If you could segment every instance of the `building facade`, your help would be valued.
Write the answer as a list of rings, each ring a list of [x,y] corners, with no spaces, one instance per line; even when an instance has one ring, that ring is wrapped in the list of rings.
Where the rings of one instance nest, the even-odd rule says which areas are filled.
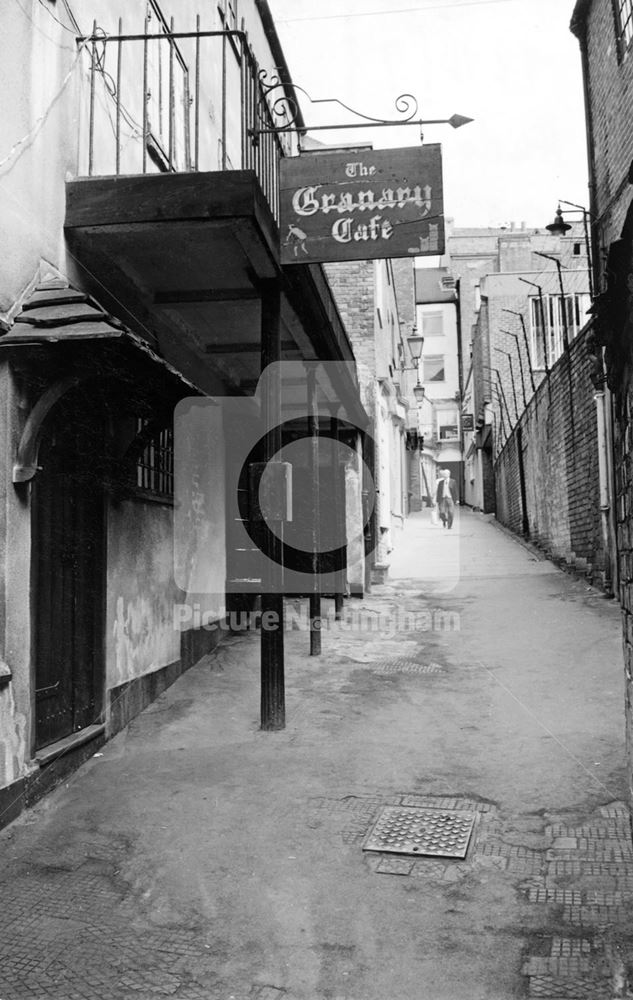
[[[408,354],[406,343],[407,325],[401,314],[401,303],[404,299],[397,284],[393,260],[376,260],[326,264],[326,273],[353,348],[357,364],[362,402],[370,417],[371,466],[376,492],[376,503],[369,519],[368,547],[372,554],[367,564],[367,582],[381,582],[388,574],[391,552],[397,545],[409,508],[409,494],[407,446],[407,430],[409,422],[409,404],[406,398],[403,368]],[[359,581],[354,581],[353,592],[359,593]]]
[[[421,368],[426,397],[420,408],[421,429],[424,440],[422,459],[425,476],[425,502],[428,491],[433,499],[440,470],[447,467],[458,486],[461,501],[463,497],[463,478],[460,406],[462,380],[461,376],[458,292],[455,280],[446,268],[416,267],[414,275],[417,331],[424,339]]]
[[[599,294],[595,306],[593,332],[597,368],[603,364],[607,383],[601,387],[606,399],[612,398],[614,421],[614,452],[619,586],[618,591],[623,610],[623,643],[625,667],[627,736],[629,786],[633,795],[633,479],[631,473],[631,434],[633,406],[633,360],[631,345],[631,275],[633,268],[633,138],[630,127],[630,117],[633,110],[633,11],[629,0],[577,0],[570,26],[579,41],[584,80],[590,187],[590,211],[594,249],[595,287]]]
[[[0,811],[5,822],[88,755],[219,640],[228,609],[250,605],[264,584],[249,571],[250,517],[235,517],[227,499],[229,482],[245,490],[237,463],[247,440],[258,439],[272,403],[254,395],[262,369],[275,360],[342,362],[342,387],[317,383],[312,399],[346,398],[339,423],[356,453],[367,418],[360,402],[350,343],[321,265],[281,268],[278,223],[278,179],[280,158],[297,153],[296,136],[273,134],[272,102],[291,84],[268,5],[258,0],[230,0],[208,6],[198,19],[193,0],[68,0],[33,5],[29,16],[20,4],[1,5],[0,20],[7,53],[1,70],[5,111],[0,169],[3,257],[0,267],[0,397],[4,416],[0,442],[3,490],[0,523]],[[342,523],[358,535],[363,523],[359,464],[332,472]],[[174,449],[175,407],[194,410],[207,397],[236,399],[240,418],[205,404],[188,424],[185,451]],[[296,400],[305,426],[308,398]]]
[[[564,236],[554,236],[545,229],[530,229],[523,223],[502,228],[462,229],[449,222],[446,255],[443,262],[458,291],[459,365],[462,395],[460,409],[463,426],[463,495],[466,503],[489,514],[497,510],[493,462],[536,389],[563,353],[566,341],[572,341],[587,322],[590,303],[587,247],[581,222],[574,224]],[[556,261],[561,265],[560,279]]]

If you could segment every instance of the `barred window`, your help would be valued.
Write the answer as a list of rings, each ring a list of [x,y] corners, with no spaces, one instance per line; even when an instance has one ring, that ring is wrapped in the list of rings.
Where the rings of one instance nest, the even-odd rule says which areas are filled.
[[[135,487],[159,496],[169,498],[173,497],[174,487],[174,455],[173,430],[170,426],[159,430],[147,436],[147,440],[142,444],[137,456],[135,468],[136,480]],[[137,436],[142,439],[144,434],[149,432],[147,419],[137,418]]]
[[[633,0],[615,0],[615,8],[618,37],[618,41],[620,46],[620,54],[624,53],[633,39]]]

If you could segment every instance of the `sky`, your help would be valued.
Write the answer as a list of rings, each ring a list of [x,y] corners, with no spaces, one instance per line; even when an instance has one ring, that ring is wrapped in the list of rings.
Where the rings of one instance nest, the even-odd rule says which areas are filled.
[[[312,99],[335,98],[366,115],[378,118],[398,118],[395,102],[400,93],[412,94],[418,101],[417,119],[446,119],[457,113],[475,119],[457,131],[446,125],[424,127],[424,141],[443,144],[445,214],[459,226],[496,226],[525,221],[528,227],[542,227],[553,219],[558,198],[588,206],[587,167],[582,78],[579,43],[568,29],[575,0],[268,0],[294,82],[307,91]],[[373,141],[374,148],[412,146],[421,140],[418,126],[368,129],[313,133],[321,142]],[[311,104],[302,97],[302,109],[306,123],[341,123],[357,120],[341,107]]]

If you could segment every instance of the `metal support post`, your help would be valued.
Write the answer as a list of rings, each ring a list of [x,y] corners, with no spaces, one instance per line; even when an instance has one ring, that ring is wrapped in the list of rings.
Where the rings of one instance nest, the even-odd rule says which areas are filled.
[[[270,525],[272,540],[271,559],[266,561],[262,582],[261,608],[262,612],[261,643],[261,729],[271,731],[285,729],[284,636],[284,616],[281,524]],[[280,288],[278,280],[262,282],[261,317],[261,369],[263,373],[270,364],[275,366],[269,374],[262,400],[262,428],[267,431],[263,461],[269,463],[277,459],[282,446],[281,417],[281,373],[278,363],[281,359]]]
[[[308,428],[310,436],[310,473],[312,492],[312,592],[309,598],[310,643],[310,656],[320,655],[322,650],[321,617],[320,570],[320,489],[319,442],[318,390],[314,368],[310,367],[307,377]]]
[[[335,537],[337,542],[346,537],[345,526],[345,498],[344,493],[341,489],[339,461],[339,450],[338,445],[340,438],[339,422],[336,413],[331,419],[331,445],[333,488],[333,496],[335,508],[336,533]],[[336,581],[335,598],[335,620],[341,620],[344,606],[344,599],[346,588],[346,568],[336,571],[335,577]]]

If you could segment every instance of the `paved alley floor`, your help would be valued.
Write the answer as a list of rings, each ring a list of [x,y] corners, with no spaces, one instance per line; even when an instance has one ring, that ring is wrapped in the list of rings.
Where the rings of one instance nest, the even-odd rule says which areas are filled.
[[[411,517],[398,541],[390,581],[363,600],[347,601],[344,622],[325,621],[322,657],[310,659],[300,605],[290,609],[296,626],[286,633],[288,725],[280,734],[259,731],[259,635],[247,632],[228,636],[218,651],[195,666],[64,785],[0,834],[0,1000],[147,1000],[161,996],[184,1000],[504,1000],[527,996],[602,999],[625,996],[633,912],[633,854],[624,796],[624,694],[618,605],[537,556],[479,514],[461,511],[451,532],[430,524],[427,511]],[[408,815],[473,816],[475,827],[464,859],[394,854],[390,849],[364,850],[368,834],[386,806],[401,824]]]

